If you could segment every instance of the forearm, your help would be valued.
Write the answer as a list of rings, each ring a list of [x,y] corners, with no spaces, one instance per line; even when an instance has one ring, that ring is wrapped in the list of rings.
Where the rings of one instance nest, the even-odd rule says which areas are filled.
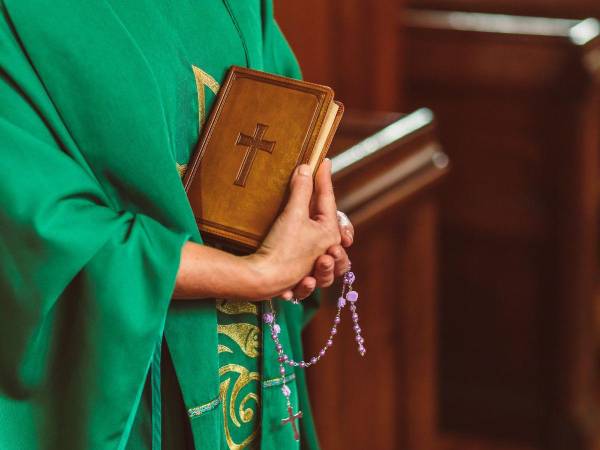
[[[258,300],[279,294],[273,291],[278,289],[269,278],[267,267],[260,264],[251,257],[235,256],[226,252],[203,245],[187,242],[182,249],[181,260],[176,282],[173,298],[181,299],[218,298]],[[271,285],[273,289],[267,289]]]

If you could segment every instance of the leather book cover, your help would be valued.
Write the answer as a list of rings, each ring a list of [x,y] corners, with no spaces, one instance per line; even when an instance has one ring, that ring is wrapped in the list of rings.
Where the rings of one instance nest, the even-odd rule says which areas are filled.
[[[333,101],[334,92],[328,87],[233,66],[220,90],[215,104],[184,178],[184,185],[198,225],[205,241],[242,251],[257,249],[285,203],[290,177],[297,165],[308,162],[313,168],[313,175],[325,156],[343,112],[343,104]]]

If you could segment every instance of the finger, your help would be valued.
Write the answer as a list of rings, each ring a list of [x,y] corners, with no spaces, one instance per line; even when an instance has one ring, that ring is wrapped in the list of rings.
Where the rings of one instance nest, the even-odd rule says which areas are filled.
[[[335,219],[337,210],[331,177],[331,162],[329,159],[325,159],[321,164],[317,172],[315,179],[315,194],[314,207],[316,215],[322,215],[330,219]]]
[[[346,214],[340,211],[337,211],[337,217],[340,230],[341,240],[341,244],[345,247],[349,247],[352,245],[354,238],[354,228],[350,220]]]
[[[294,297],[294,293],[291,289],[283,292],[280,297],[285,300],[290,300]]]
[[[289,211],[300,212],[308,215],[310,201],[313,190],[313,183],[311,169],[307,164],[302,164],[296,168],[290,181],[290,195],[285,209]]]
[[[301,300],[307,297],[314,292],[317,283],[315,277],[305,277],[293,290],[295,298]]]
[[[330,255],[326,254],[319,257],[315,264],[315,268],[313,276],[316,280],[317,287],[328,287],[333,283],[334,279],[335,259]]]
[[[350,261],[347,253],[341,245],[334,245],[328,250],[328,254],[333,257],[334,261],[334,275],[337,277],[341,276],[349,270],[350,266]]]

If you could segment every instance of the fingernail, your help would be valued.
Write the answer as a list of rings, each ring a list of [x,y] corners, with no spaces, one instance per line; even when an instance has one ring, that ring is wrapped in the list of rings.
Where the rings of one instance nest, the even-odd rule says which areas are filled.
[[[311,175],[311,171],[309,166],[307,164],[303,164],[299,166],[298,170],[298,174],[304,176],[309,176]]]
[[[332,163],[330,158],[326,157],[327,158],[323,159],[329,163],[329,171],[331,174],[332,170]]]

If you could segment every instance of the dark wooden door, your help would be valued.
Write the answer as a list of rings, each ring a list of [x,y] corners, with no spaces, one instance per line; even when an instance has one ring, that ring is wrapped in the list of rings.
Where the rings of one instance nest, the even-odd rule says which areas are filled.
[[[433,109],[439,121],[440,140],[453,162],[453,170],[444,189],[442,215],[440,366],[441,423],[445,431],[531,445],[535,448],[563,450],[593,449],[599,442],[597,340],[594,322],[598,240],[598,77],[600,44],[597,23],[455,12],[414,10],[407,15],[407,95],[410,105],[426,105]]]

